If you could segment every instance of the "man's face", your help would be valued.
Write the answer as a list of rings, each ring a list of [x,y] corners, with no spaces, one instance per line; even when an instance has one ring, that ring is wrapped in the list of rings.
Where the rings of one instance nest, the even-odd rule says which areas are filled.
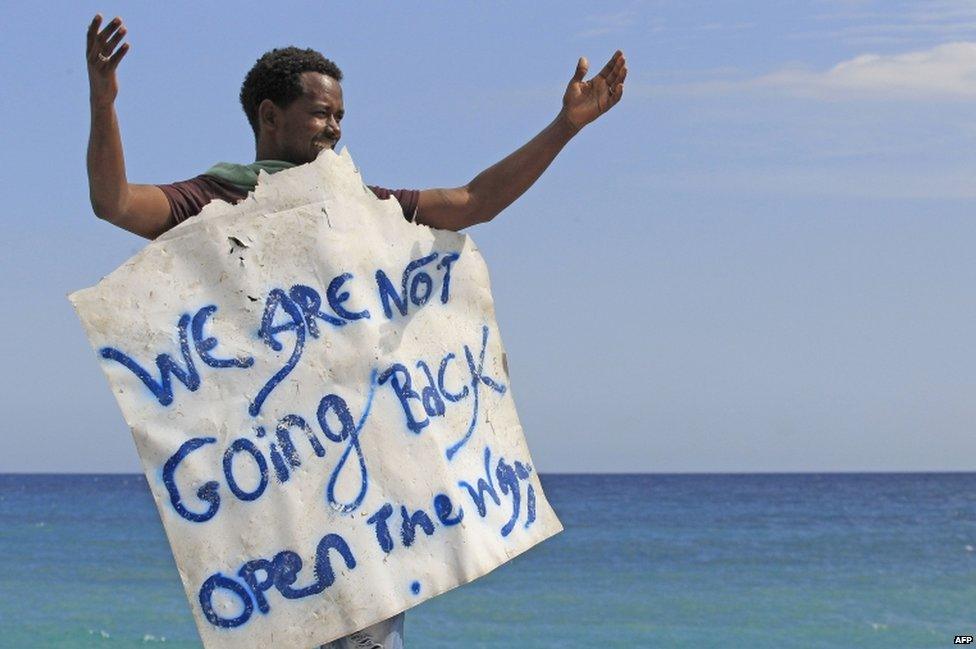
[[[334,149],[341,136],[340,124],[344,114],[343,99],[341,85],[335,79],[320,73],[307,71],[300,74],[305,93],[279,112],[279,120],[275,130],[275,138],[278,158],[298,165],[313,161],[323,149]]]

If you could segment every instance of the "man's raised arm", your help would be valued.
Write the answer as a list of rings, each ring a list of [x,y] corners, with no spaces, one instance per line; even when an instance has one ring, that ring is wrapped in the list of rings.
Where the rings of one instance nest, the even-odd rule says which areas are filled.
[[[584,57],[580,59],[575,73],[564,95],[562,109],[554,120],[536,136],[512,154],[479,174],[465,186],[448,189],[429,189],[420,192],[418,206],[418,220],[426,225],[443,229],[456,230],[492,219],[525,192],[541,175],[565,145],[581,128],[612,108],[621,98],[627,72],[625,56],[618,50],[599,74],[587,81],[583,81],[589,65]]]
[[[170,206],[163,192],[157,186],[129,184],[127,180],[120,132],[114,102],[118,92],[116,69],[130,47],[128,43],[120,44],[127,30],[117,16],[100,31],[102,16],[96,15],[89,26],[87,33],[87,63],[90,85],[91,125],[87,162],[91,204],[96,215],[120,227],[147,238],[154,238],[171,226]]]

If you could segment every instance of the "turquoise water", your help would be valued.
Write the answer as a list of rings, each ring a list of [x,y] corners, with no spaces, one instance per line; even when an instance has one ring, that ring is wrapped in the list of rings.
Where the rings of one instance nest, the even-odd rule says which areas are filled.
[[[408,648],[489,647],[942,647],[953,644],[954,635],[976,633],[976,474],[821,474],[817,475],[698,475],[694,476],[544,475],[543,485],[567,530],[476,582],[410,610],[405,624]],[[0,476],[0,647],[22,648],[201,647],[146,481],[140,476]]]

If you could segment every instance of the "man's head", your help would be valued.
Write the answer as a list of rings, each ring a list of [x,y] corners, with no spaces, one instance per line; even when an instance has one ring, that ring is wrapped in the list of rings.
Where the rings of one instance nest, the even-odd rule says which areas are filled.
[[[286,47],[265,53],[247,74],[241,89],[240,101],[255,134],[258,159],[276,159],[301,164],[312,161],[322,149],[335,147],[341,135],[340,123],[344,113],[341,84],[342,73],[333,62],[314,50]]]

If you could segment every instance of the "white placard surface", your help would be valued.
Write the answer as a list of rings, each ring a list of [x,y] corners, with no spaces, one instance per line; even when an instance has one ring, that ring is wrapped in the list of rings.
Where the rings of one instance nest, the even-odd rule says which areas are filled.
[[[257,189],[237,206],[218,201],[154,241],[95,286],[70,295],[132,433],[206,649],[312,648],[387,618],[486,573],[562,529],[544,495],[517,417],[483,257],[468,236],[409,223],[395,199],[380,200],[365,186],[349,155],[326,151],[313,163],[261,177]]]

